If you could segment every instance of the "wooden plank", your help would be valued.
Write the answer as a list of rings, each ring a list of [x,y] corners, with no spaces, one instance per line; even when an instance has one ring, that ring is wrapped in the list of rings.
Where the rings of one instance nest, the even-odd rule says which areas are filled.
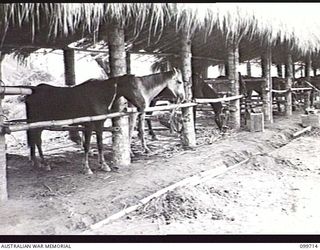
[[[311,131],[312,126],[309,126],[305,128],[297,132],[296,131],[293,135],[292,134],[293,138],[295,138],[302,134],[306,132]]]
[[[169,191],[171,191],[179,187],[195,185],[217,176],[223,174],[228,171],[238,167],[250,160],[250,158],[248,158],[232,166],[223,166],[208,170],[182,180],[167,187],[160,190],[155,193],[144,198],[139,201],[137,205],[134,205],[118,212],[112,215],[101,221],[90,226],[91,229],[97,229],[101,227],[134,211],[141,207],[147,203],[154,198],[159,197]],[[86,230],[82,234],[88,233]]]

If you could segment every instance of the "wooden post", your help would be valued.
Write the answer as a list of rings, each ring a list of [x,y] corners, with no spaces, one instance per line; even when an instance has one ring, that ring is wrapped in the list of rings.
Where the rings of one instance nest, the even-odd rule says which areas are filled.
[[[67,86],[71,86],[75,85],[75,59],[74,50],[70,49],[64,49],[63,52],[64,61],[65,77],[65,83]]]
[[[191,50],[191,41],[189,32],[182,31],[180,36],[181,40],[181,65],[182,75],[185,86],[186,97],[187,101],[192,101],[192,70],[191,59],[192,55]],[[182,108],[182,120],[183,126],[182,137],[181,137],[183,145],[189,147],[196,147],[196,140],[194,124],[193,113],[193,107],[188,107],[186,108]]]
[[[317,68],[313,68],[313,75],[316,76],[317,74]]]
[[[5,135],[4,133],[0,133],[0,203],[7,200],[8,199],[7,188],[6,166],[6,152]],[[0,96],[0,124],[1,128],[3,124],[3,115],[2,102],[3,96]]]
[[[267,80],[262,83],[262,89],[263,107],[264,119],[266,123],[273,123],[272,104],[272,91],[271,93],[272,88],[271,67],[271,59],[272,61],[271,54],[271,49],[269,45],[264,52],[261,58],[262,77],[265,77],[266,79]]]
[[[227,61],[224,65],[225,75],[225,76],[229,76],[229,65]]]
[[[127,74],[131,74],[131,54],[127,52],[126,53],[126,72]]]
[[[3,56],[5,55],[1,53],[1,50],[0,53],[0,80],[2,80],[2,63],[5,56]]]
[[[282,64],[278,64],[276,65],[277,71],[278,78],[279,77],[281,77],[282,79],[283,75],[282,68]]]
[[[247,76],[250,77],[252,76],[251,69],[251,65],[250,61],[247,61],[246,66],[247,72]]]
[[[227,41],[228,58],[228,62],[227,66],[228,70],[228,78],[231,82],[230,91],[232,95],[239,95],[239,78],[238,74],[239,62],[239,51],[237,39],[236,38],[233,40],[231,39]],[[230,102],[230,117],[229,121],[230,123],[230,127],[236,130],[240,130],[240,101],[239,99]]]
[[[285,66],[286,72],[286,89],[291,89],[293,81],[292,57],[291,54],[288,54],[287,57],[287,61]],[[285,95],[286,99],[285,108],[285,115],[287,116],[291,116],[292,114],[292,95],[291,91],[288,91]]]
[[[107,39],[108,37],[109,52],[110,72],[112,77],[120,76],[126,74],[127,69],[126,62],[125,42],[124,37],[124,29],[116,21],[109,27]],[[131,164],[130,150],[129,127],[129,120],[127,116],[112,119],[113,127],[120,127],[119,131],[115,131],[112,133],[113,151],[113,157],[112,161],[115,166],[125,166]],[[121,111],[127,107],[127,102],[125,98],[121,97],[114,103],[114,107],[116,111]]]
[[[310,72],[311,74],[311,54],[309,53],[308,52],[305,64],[305,75],[306,79],[310,82],[311,77]],[[313,97],[314,95],[311,96],[311,91],[305,91],[304,96],[304,109],[310,108],[310,106],[313,106]]]

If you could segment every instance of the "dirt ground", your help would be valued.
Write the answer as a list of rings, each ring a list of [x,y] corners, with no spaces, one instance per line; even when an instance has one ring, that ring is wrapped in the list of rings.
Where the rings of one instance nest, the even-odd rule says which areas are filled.
[[[142,154],[139,141],[134,142],[133,151],[136,155],[131,165],[109,173],[105,173],[98,170],[97,156],[95,150],[89,161],[94,174],[89,176],[80,173],[83,152],[81,148],[68,140],[65,132],[45,132],[44,141],[44,151],[52,168],[50,172],[40,171],[31,167],[28,156],[24,133],[7,136],[8,149],[7,164],[9,202],[0,205],[0,234],[107,234],[193,234],[290,233],[319,233],[320,217],[318,213],[320,206],[317,199],[320,182],[320,139],[318,129],[296,139],[291,138],[292,134],[301,129],[299,113],[295,113],[290,119],[280,116],[275,116],[275,123],[266,127],[266,131],[253,133],[244,130],[237,133],[231,132],[223,136],[218,133],[209,113],[204,112],[198,121],[197,140],[199,145],[193,150],[183,150],[176,134],[171,134],[167,131],[157,131],[158,141],[149,141],[152,154]],[[199,185],[178,188],[152,200],[138,210],[93,231],[90,226],[123,209],[136,204],[142,199],[163,188],[195,174],[221,166],[231,166],[250,157],[248,162],[215,178],[203,181]],[[105,132],[105,159],[111,161],[110,135]]]

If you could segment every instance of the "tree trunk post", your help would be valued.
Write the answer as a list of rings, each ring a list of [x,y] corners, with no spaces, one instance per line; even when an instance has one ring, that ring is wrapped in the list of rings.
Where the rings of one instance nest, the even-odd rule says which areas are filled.
[[[191,50],[191,41],[190,36],[188,32],[182,31],[180,35],[181,39],[181,65],[182,75],[184,83],[186,98],[187,102],[192,100],[192,68],[191,59],[192,55]],[[196,142],[195,129],[193,115],[193,107],[188,107],[186,108],[182,108],[182,117],[183,129],[181,137],[183,145],[187,147],[196,147]]]
[[[271,93],[272,88],[271,67],[271,59],[272,61],[271,53],[271,49],[269,45],[264,52],[261,58],[262,77],[266,78],[266,81],[262,83],[262,89],[263,107],[264,119],[266,123],[273,123],[272,104],[272,91]]]
[[[1,132],[0,133],[0,204],[8,199],[7,186],[6,163],[6,151],[5,134]],[[3,123],[3,113],[2,104],[3,96],[0,96],[0,127],[2,127]]]
[[[75,55],[74,50],[70,49],[64,49],[63,52],[65,76],[65,83],[67,86],[71,86],[75,85],[76,81],[75,80]]]
[[[288,54],[287,57],[287,61],[285,66],[286,72],[286,89],[290,89],[290,91],[286,92],[285,97],[286,97],[285,110],[285,115],[287,116],[291,116],[292,114],[292,94],[291,89],[293,81],[292,57],[291,54]]]
[[[247,61],[246,66],[247,72],[247,76],[250,77],[252,76],[251,69],[251,65],[250,61]]]
[[[310,108],[310,106],[313,106],[313,93],[310,92],[312,91],[306,91],[304,94],[304,109]],[[305,64],[305,76],[308,82],[311,78],[311,55],[312,54],[308,53]]]
[[[235,95],[239,95],[239,78],[238,74],[239,68],[239,51],[238,44],[235,40],[230,40],[226,43],[228,43],[227,47],[228,53],[228,61],[227,65],[228,71],[228,78],[231,82],[230,89],[231,94],[235,96]],[[240,100],[238,99],[239,100],[230,101],[230,120],[229,118],[230,127],[236,130],[240,130]]]
[[[2,63],[5,56],[1,53],[1,50],[0,53],[0,80],[2,80]]]
[[[277,71],[277,73],[278,77],[282,78],[283,77],[282,64],[278,64],[276,65]]]
[[[127,69],[126,60],[125,44],[124,35],[124,29],[117,23],[111,24],[108,32],[109,58],[110,66],[110,71],[111,77],[121,76],[126,74]],[[126,166],[131,163],[130,150],[129,125],[129,121],[128,116],[124,116],[112,119],[113,127],[118,127],[120,131],[113,131],[112,136],[112,142],[113,158],[112,156],[113,165],[118,166]],[[116,112],[124,110],[127,106],[127,102],[125,98],[121,96],[114,104],[114,108]]]

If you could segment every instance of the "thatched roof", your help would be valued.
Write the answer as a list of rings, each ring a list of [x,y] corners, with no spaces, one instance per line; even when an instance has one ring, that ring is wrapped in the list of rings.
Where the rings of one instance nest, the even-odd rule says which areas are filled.
[[[223,60],[226,55],[226,38],[232,39],[242,38],[240,45],[240,54],[243,61],[260,55],[263,48],[268,44],[273,46],[276,61],[283,61],[286,53],[290,51],[297,59],[302,57],[308,52],[313,52],[320,48],[320,22],[317,15],[320,10],[320,4],[303,3],[215,3],[209,4],[163,3],[112,3],[108,4],[98,3],[13,3],[9,4],[0,4],[0,49],[9,51],[13,48],[24,47],[45,47],[62,48],[73,42],[85,37],[98,40],[105,34],[109,24],[115,21],[123,25],[126,31],[126,42],[132,44],[131,51],[137,51],[144,48],[146,51],[177,52],[179,48],[177,32],[186,28],[192,36],[193,42],[193,54],[200,56],[208,56]],[[314,56],[314,61],[319,57]]]

